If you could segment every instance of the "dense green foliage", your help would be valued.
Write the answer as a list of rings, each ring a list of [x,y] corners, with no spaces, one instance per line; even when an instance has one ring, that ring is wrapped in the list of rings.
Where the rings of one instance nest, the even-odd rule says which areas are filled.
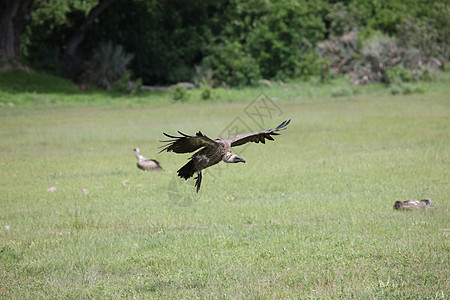
[[[197,65],[212,73],[212,82],[216,85],[254,85],[261,79],[285,80],[291,78],[306,77],[323,73],[325,63],[315,50],[318,43],[334,36],[338,37],[354,30],[359,31],[358,42],[361,49],[377,34],[397,38],[400,46],[409,51],[418,50],[423,57],[423,61],[432,56],[443,64],[449,59],[449,22],[450,4],[443,0],[428,1],[418,0],[392,1],[388,0],[370,1],[357,0],[333,1],[251,0],[247,1],[229,0],[210,1],[178,0],[170,1],[144,0],[115,0],[111,6],[101,14],[97,22],[90,28],[74,62],[74,66],[87,66],[82,61],[94,62],[94,52],[101,44],[110,41],[115,45],[121,45],[126,53],[134,54],[134,58],[128,66],[135,78],[142,78],[146,84],[165,84],[193,80]],[[89,10],[96,2],[71,0],[67,2],[51,1],[44,6],[41,1],[24,38],[25,42],[24,52],[27,58],[34,66],[58,72],[60,57],[68,38],[74,33]],[[77,79],[86,70],[74,68],[72,77]]]
[[[68,0],[64,1],[54,0],[36,0],[35,3],[36,8],[31,15],[30,25],[28,26],[27,31],[22,37],[22,51],[26,59],[34,68],[47,70],[57,74],[62,72],[61,67],[61,60],[64,49],[70,38],[76,31],[90,9],[98,2],[94,0]],[[72,62],[73,65],[80,64],[88,56],[80,54],[77,61]],[[94,47],[99,47],[102,41],[98,41]]]
[[[213,52],[207,57],[211,62],[211,66],[217,71],[217,79],[235,85],[253,83],[261,78],[284,79],[310,75],[315,73],[314,67],[309,58],[314,52],[312,45],[324,38],[326,29],[323,20],[323,16],[326,11],[326,4],[321,1],[310,2],[306,1],[255,1],[232,1],[225,14],[224,27],[221,34],[214,42]]]

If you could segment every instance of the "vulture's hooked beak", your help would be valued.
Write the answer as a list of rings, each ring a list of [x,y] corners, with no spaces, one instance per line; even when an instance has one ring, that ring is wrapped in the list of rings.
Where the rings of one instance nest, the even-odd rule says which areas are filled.
[[[238,157],[236,162],[240,162],[245,163],[246,161],[242,158]]]

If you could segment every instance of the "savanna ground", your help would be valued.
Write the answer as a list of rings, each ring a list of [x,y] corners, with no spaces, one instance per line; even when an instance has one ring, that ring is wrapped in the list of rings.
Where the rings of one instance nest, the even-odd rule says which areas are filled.
[[[382,85],[349,88],[339,81],[324,85],[312,81],[262,88],[214,91],[222,99],[203,103],[193,91],[188,103],[171,103],[167,92],[130,98],[116,97],[100,92],[77,92],[67,83],[52,79],[41,89],[43,77],[19,85],[2,76],[0,119],[0,298],[221,298],[254,298],[448,299],[450,286],[449,229],[450,96],[449,73],[443,73],[435,82],[421,83],[426,93],[394,96]],[[163,132],[174,133],[178,130],[192,134],[199,130],[214,138],[239,123],[257,131],[259,121],[267,128],[276,126],[286,119],[292,119],[291,124],[275,141],[236,149],[247,164],[218,165],[205,172],[200,192],[195,194],[192,180],[187,182],[176,179],[176,170],[186,162],[189,155],[157,154]],[[436,208],[425,211],[401,212],[392,210],[395,200],[419,199],[429,197]],[[142,154],[159,160],[165,171],[145,173],[137,169],[133,147],[140,147]],[[253,101],[263,90],[276,106],[271,115],[253,119],[247,113],[256,107]],[[56,192],[46,190],[55,186]]]

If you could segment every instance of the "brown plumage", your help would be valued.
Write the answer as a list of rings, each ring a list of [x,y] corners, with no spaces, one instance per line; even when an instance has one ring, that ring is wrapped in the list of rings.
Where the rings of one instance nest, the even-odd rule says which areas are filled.
[[[291,120],[287,120],[280,124],[278,127],[262,131],[258,131],[231,137],[227,139],[217,139],[213,140],[205,135],[201,131],[197,132],[195,136],[190,136],[178,131],[181,136],[174,136],[164,133],[163,134],[172,139],[164,142],[167,143],[161,151],[180,153],[189,153],[201,149],[191,156],[189,162],[177,171],[178,175],[186,180],[197,173],[195,186],[198,192],[200,188],[202,177],[201,171],[222,161],[226,163],[236,163],[241,162],[245,163],[244,159],[236,155],[232,154],[231,147],[242,145],[249,142],[261,143],[265,144],[265,139],[274,140],[272,136],[280,134],[275,132],[286,129]]]
[[[415,200],[407,200],[403,202],[400,201],[396,201],[394,205],[394,209],[401,210],[408,210],[423,209],[427,209],[431,207],[431,200],[427,198],[426,198],[419,201]]]
[[[158,161],[151,159],[145,158],[139,154],[140,152],[139,148],[135,148],[134,151],[135,151],[135,155],[138,160],[137,165],[138,168],[144,170],[160,170],[162,169]]]

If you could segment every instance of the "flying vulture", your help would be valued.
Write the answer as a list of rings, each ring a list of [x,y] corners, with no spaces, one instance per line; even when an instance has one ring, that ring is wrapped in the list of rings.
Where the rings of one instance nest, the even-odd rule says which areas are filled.
[[[394,209],[401,210],[406,210],[423,209],[427,209],[431,207],[431,200],[427,198],[419,201],[415,200],[407,200],[403,202],[399,201],[396,201],[394,205]]]
[[[265,139],[274,140],[272,136],[279,135],[277,132],[285,129],[291,120],[283,121],[278,127],[262,131],[257,131],[231,137],[227,139],[211,139],[199,131],[194,136],[190,136],[178,131],[181,136],[174,136],[164,133],[163,134],[172,140],[160,141],[168,144],[161,146],[165,148],[158,153],[165,151],[179,153],[189,153],[201,149],[191,156],[189,162],[177,171],[178,175],[186,180],[197,173],[195,186],[198,193],[200,188],[202,177],[201,171],[222,161],[226,163],[245,163],[244,159],[232,153],[231,147],[239,146],[250,142],[261,143],[265,144]]]
[[[140,169],[145,170],[158,170],[162,169],[158,161],[151,159],[145,158],[141,155],[140,154],[140,150],[139,148],[135,148],[134,151],[135,151],[135,155],[138,161],[137,163],[137,167]]]

